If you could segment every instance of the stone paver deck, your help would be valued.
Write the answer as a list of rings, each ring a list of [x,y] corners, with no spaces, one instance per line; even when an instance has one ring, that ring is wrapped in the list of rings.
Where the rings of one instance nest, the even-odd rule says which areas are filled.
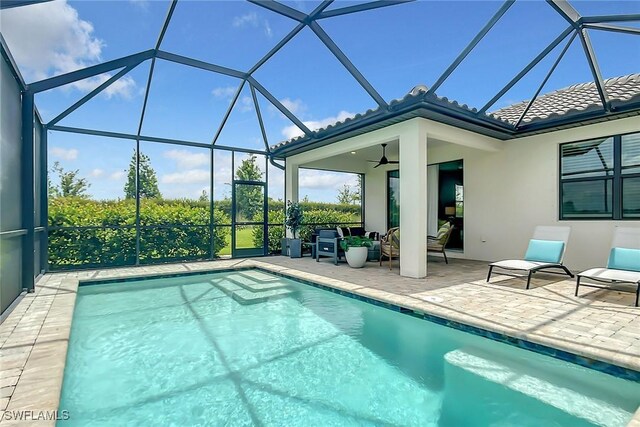
[[[364,269],[352,269],[343,263],[337,266],[326,260],[318,263],[308,258],[269,257],[249,260],[230,260],[47,274],[37,283],[36,292],[25,296],[0,326],[0,411],[38,411],[57,410],[58,406],[72,316],[79,280],[116,278],[255,266],[341,289],[422,312],[567,351],[579,355],[640,371],[640,308],[633,307],[633,294],[583,288],[580,297],[573,297],[574,281],[562,276],[543,274],[534,275],[531,290],[524,290],[524,280],[495,274],[490,283],[485,282],[487,263],[453,259],[448,266],[439,258],[430,258],[428,279],[412,279],[399,277],[397,263],[393,271],[369,262]],[[629,426],[640,427],[640,409]],[[26,424],[4,417],[2,425]],[[40,421],[36,425],[54,425],[56,421]]]

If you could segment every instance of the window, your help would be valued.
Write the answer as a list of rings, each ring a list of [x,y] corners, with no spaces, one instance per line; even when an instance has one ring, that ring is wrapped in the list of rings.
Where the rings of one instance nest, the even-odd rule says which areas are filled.
[[[562,144],[560,148],[561,159],[560,170],[560,219],[633,219],[640,218],[640,133],[631,135],[615,136],[574,143]]]
[[[400,217],[399,183],[400,185],[399,176],[399,171],[397,170],[387,172],[388,174],[387,208],[388,209],[387,216],[388,221],[387,228],[399,227]]]

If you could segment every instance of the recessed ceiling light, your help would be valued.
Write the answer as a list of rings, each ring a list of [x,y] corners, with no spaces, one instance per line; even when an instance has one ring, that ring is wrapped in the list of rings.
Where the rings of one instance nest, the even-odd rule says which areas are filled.
[[[356,154],[356,151],[351,151],[351,154]]]

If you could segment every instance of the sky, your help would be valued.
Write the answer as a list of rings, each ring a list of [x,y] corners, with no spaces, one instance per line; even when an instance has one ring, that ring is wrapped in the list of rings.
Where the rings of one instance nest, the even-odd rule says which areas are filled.
[[[402,97],[418,84],[431,85],[501,5],[499,1],[478,1],[421,1],[320,20],[321,26],[387,101]],[[0,29],[26,81],[31,82],[153,48],[170,4],[167,0],[60,1],[3,10],[0,15]],[[296,25],[294,21],[245,1],[179,1],[160,49],[246,72]],[[376,107],[375,102],[307,27],[253,74],[255,78],[308,127],[316,129]],[[518,0],[438,90],[437,94],[480,108],[568,25],[544,0]],[[211,143],[241,81],[237,79],[157,59],[142,130],[145,135]],[[123,179],[135,146],[132,141],[49,132],[49,157],[90,180],[89,194],[98,199],[122,197]],[[62,125],[136,134],[150,65],[148,60],[58,123]],[[195,197],[209,188],[209,159],[206,150],[146,142],[141,149],[150,156],[164,197]],[[604,78],[640,72],[640,36],[589,30]],[[250,91],[246,86],[215,144],[242,148],[265,149]],[[46,123],[114,74],[108,73],[36,95],[36,104]],[[543,93],[592,80],[582,47],[576,39],[543,89]],[[300,196],[319,201],[335,201],[336,189],[356,182],[354,177],[319,171],[307,171],[301,178]],[[563,47],[563,43],[494,105],[493,110],[531,97]],[[269,146],[300,134],[300,130],[258,93],[258,107],[263,117]],[[583,16],[640,12],[640,1],[573,1],[573,5]],[[231,153],[217,151],[213,192],[218,199],[228,193],[231,176]],[[282,198],[282,172],[270,167],[270,196]],[[308,13],[321,2],[317,1],[284,1],[289,6]],[[328,9],[342,8],[359,2],[335,1]],[[624,25],[640,27],[638,22]]]

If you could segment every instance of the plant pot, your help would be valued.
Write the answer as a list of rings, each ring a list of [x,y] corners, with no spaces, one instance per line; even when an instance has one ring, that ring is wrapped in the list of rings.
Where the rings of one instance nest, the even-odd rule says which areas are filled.
[[[301,258],[302,256],[302,243],[301,239],[289,239],[289,254],[291,258]]]
[[[288,238],[285,238],[281,239],[281,255],[286,256],[288,255],[289,244],[289,240]]]
[[[368,253],[368,247],[349,247],[345,252],[345,256],[348,263],[352,268],[362,268],[366,264]]]

